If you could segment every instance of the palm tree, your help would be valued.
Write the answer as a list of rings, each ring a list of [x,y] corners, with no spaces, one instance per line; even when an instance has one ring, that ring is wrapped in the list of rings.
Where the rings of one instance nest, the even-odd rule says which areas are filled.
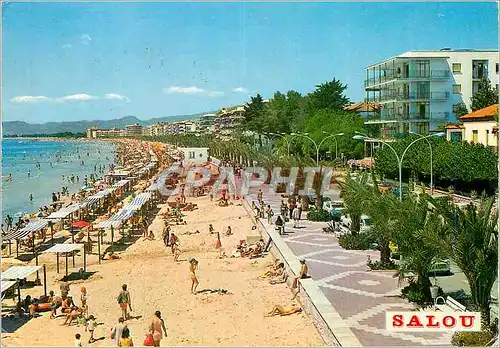
[[[400,264],[398,275],[403,278],[407,273],[413,273],[413,282],[419,285],[419,288],[427,294],[427,298],[430,299],[430,288],[431,284],[429,276],[431,271],[443,258],[447,256],[446,243],[447,228],[440,216],[434,213],[430,208],[429,201],[429,197],[424,194],[417,198],[413,196],[407,196],[403,202],[396,199],[393,206],[397,222],[394,226],[392,238],[394,242],[398,245],[398,250],[402,254],[403,258]]]
[[[366,199],[369,195],[368,190],[369,192],[368,178],[366,174],[361,175],[354,180],[349,172],[345,182],[340,182],[341,192],[341,197],[346,208],[346,211],[351,220],[350,229],[352,235],[356,235],[359,233],[361,225],[361,215],[366,212]]]
[[[437,210],[444,219],[450,230],[448,241],[451,258],[463,272],[467,279],[470,289],[473,302],[481,312],[482,322],[489,325],[490,321],[490,305],[492,288],[497,276],[498,250],[498,234],[497,225],[498,213],[494,206],[494,197],[487,197],[483,194],[477,206],[471,203],[462,210],[452,203],[444,204],[435,203]]]

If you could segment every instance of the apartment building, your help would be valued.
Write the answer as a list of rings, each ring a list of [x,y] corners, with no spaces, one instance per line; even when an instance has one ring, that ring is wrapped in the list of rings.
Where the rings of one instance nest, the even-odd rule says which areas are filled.
[[[493,149],[496,152],[498,148],[498,103],[476,111],[475,111],[461,117],[461,124],[455,124],[446,126],[446,136],[448,141],[466,141],[474,143],[482,144]]]
[[[139,136],[143,135],[143,126],[139,124],[135,124],[131,125],[126,125],[125,128],[125,136]]]
[[[216,115],[213,126],[214,126],[214,131],[221,135],[230,136],[238,126],[243,122],[244,118],[244,114],[245,108],[241,105],[228,108],[222,108]]]
[[[115,137],[119,137],[123,136],[122,132],[123,131],[117,128],[107,129],[100,129],[96,127],[93,127],[86,130],[86,137],[94,139],[101,138]]]
[[[217,115],[215,114],[206,114],[202,116],[201,116],[199,120],[199,130],[200,132],[209,133],[213,132],[215,129],[214,125]]]
[[[365,82],[366,102],[376,102],[382,105],[380,112],[373,113],[365,123],[367,125],[375,125],[380,128],[381,137],[391,137],[396,134],[409,132],[426,133],[434,131],[454,120],[453,105],[464,102],[470,110],[470,101],[473,94],[477,91],[479,83],[482,78],[489,78],[492,84],[498,86],[499,59],[498,50],[455,49],[445,48],[437,51],[410,51],[391,58],[366,68],[366,78]]]

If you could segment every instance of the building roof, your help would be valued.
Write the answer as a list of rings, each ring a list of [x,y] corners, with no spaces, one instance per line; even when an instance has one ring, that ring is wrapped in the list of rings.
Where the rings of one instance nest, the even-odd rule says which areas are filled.
[[[357,103],[345,107],[344,110],[349,111],[366,112],[377,111],[381,110],[382,106],[379,104],[375,102],[370,102],[365,101]]]
[[[492,119],[496,116],[498,115],[498,104],[493,104],[493,105],[486,107],[487,108],[480,109],[465,115],[459,118],[463,121],[476,121],[480,119]]]
[[[461,124],[449,124],[444,127],[447,129],[462,129],[465,127]]]

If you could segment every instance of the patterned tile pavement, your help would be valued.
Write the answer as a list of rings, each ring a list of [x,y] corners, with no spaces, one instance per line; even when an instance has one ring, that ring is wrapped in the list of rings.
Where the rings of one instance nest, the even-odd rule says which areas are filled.
[[[310,274],[335,309],[364,346],[404,346],[427,345],[450,345],[451,333],[396,333],[385,330],[385,318],[384,313],[389,310],[413,310],[413,306],[405,300],[399,297],[401,288],[398,284],[398,280],[392,277],[392,273],[368,271],[366,264],[368,256],[373,260],[379,259],[378,251],[350,251],[342,249],[338,244],[336,237],[323,233],[322,228],[326,226],[325,223],[302,220],[297,228],[293,228],[292,224],[288,223],[285,228],[287,233],[282,238],[297,257],[306,259],[310,269]],[[280,210],[281,196],[270,192],[265,185],[262,190],[265,205],[271,205],[276,215]],[[257,200],[257,189],[252,189],[246,198],[249,203]],[[261,221],[266,228],[272,228],[265,219]]]

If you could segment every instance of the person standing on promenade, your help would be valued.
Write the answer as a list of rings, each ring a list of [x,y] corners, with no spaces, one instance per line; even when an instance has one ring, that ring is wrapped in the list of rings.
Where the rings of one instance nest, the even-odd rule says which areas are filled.
[[[261,202],[263,198],[263,194],[261,189],[259,189],[257,194],[257,198],[259,202]]]
[[[166,338],[167,336],[167,332],[164,321],[161,317],[161,312],[157,310],[154,314],[151,325],[150,326],[150,332],[152,333],[154,342],[154,347],[159,347],[160,345],[161,339],[163,338],[163,334],[164,332]]]
[[[298,206],[296,206],[293,210],[292,215],[294,222],[294,228],[299,228],[300,212]]]
[[[189,264],[190,277],[192,282],[191,291],[192,294],[197,294],[196,289],[199,283],[199,282],[196,275],[196,270],[198,266],[198,262],[196,259],[192,258],[188,260]]]
[[[128,318],[127,308],[129,308],[130,312],[132,312],[131,304],[131,300],[129,291],[127,290],[127,286],[128,285],[124,284],[122,286],[122,290],[119,295],[118,298],[118,302],[120,306],[124,320],[127,320]]]
[[[267,221],[269,225],[272,225],[273,223],[272,218],[273,220],[274,213],[270,205],[268,205],[267,208],[266,212],[267,216]]]

